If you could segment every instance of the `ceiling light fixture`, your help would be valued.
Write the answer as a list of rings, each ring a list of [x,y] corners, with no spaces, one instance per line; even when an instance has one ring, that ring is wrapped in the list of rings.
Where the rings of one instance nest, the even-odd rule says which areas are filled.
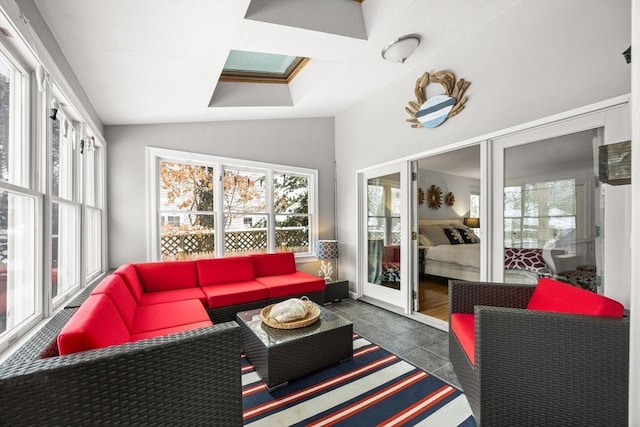
[[[382,51],[381,54],[384,59],[393,62],[404,63],[408,57],[412,55],[421,42],[421,36],[418,34],[408,34],[397,39],[388,44]]]

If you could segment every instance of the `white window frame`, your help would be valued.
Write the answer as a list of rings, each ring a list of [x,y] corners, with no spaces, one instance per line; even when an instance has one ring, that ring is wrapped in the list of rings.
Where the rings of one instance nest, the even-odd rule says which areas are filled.
[[[18,166],[9,169],[10,181],[0,180],[0,190],[33,199],[35,228],[32,232],[34,239],[34,259],[32,260],[34,268],[34,300],[33,312],[9,329],[0,334],[0,353],[12,344],[21,336],[36,325],[43,316],[44,308],[43,302],[44,298],[42,281],[43,273],[43,198],[41,194],[33,190],[35,172],[38,168],[32,167],[35,154],[31,149],[31,128],[33,121],[37,119],[37,114],[33,114],[32,103],[35,99],[29,71],[4,44],[0,42],[0,53],[14,70],[12,78],[18,75],[21,77],[19,82],[13,82],[11,90],[11,108],[17,108],[18,113],[13,116],[12,130],[14,134],[9,138],[18,138],[19,144],[9,153],[14,162],[18,162]],[[7,295],[10,291],[11,284],[7,279]]]
[[[310,228],[309,235],[309,252],[295,254],[296,262],[308,262],[316,260],[313,249],[318,238],[318,171],[314,169],[225,157],[153,147],[147,147],[146,154],[147,203],[148,223],[147,256],[148,261],[161,260],[160,238],[159,183],[159,166],[161,161],[190,163],[214,168],[214,179],[217,184],[214,188],[214,203],[215,231],[224,230],[224,212],[222,204],[222,186],[220,185],[224,168],[247,169],[265,171],[267,178],[266,197],[268,220],[268,252],[275,252],[275,213],[273,205],[273,190],[271,180],[273,172],[282,172],[308,176],[309,182],[308,207]],[[224,233],[216,232],[215,253],[216,257],[224,256]]]

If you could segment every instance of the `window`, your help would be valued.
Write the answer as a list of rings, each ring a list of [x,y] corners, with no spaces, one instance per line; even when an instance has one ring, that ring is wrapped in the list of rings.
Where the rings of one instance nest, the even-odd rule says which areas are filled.
[[[280,83],[285,84],[290,83],[309,60],[308,58],[275,54],[256,52],[235,50],[231,50],[228,56],[219,79],[220,81],[233,82],[274,83]]]
[[[564,180],[528,183],[517,186],[505,186],[504,200],[505,242],[505,247],[542,248],[548,243],[567,237],[575,240],[576,222],[576,188],[574,179],[566,179]]]
[[[26,83],[26,73],[12,58],[0,50],[0,344],[8,333],[21,327],[40,310],[37,273],[40,230],[37,221],[41,207],[38,196],[29,189],[29,157],[27,133],[28,89]]]
[[[276,221],[276,246],[280,251],[309,252],[311,235],[310,233],[309,192],[310,184],[308,176],[283,172],[274,172],[274,209]]]
[[[89,280],[99,275],[103,270],[102,251],[103,247],[102,234],[103,227],[102,192],[102,172],[103,148],[97,145],[93,136],[89,136],[81,140],[81,152],[84,165],[84,242],[85,278]]]
[[[157,242],[150,248],[151,258],[170,259],[191,259],[207,257],[281,251],[292,251],[301,255],[311,255],[312,241],[315,237],[315,185],[317,172],[312,170],[203,155],[196,155],[169,150],[148,148],[154,177],[153,200],[149,203],[159,206],[153,230],[159,230]]]
[[[85,285],[99,277],[104,271],[104,161],[103,145],[98,142],[64,93],[55,83],[56,77],[33,67],[38,61],[23,42],[24,37],[2,37],[0,41],[0,353],[44,318],[48,317]],[[16,28],[11,27],[14,34],[20,33]]]
[[[77,173],[75,144],[77,132],[63,110],[59,109],[55,120],[49,120],[51,127],[50,145],[51,149],[51,191],[52,195],[51,216],[51,226],[52,230],[51,241],[51,295],[54,299],[67,294],[80,286],[79,240],[80,236],[80,204],[76,201]]]
[[[213,168],[208,166],[166,161],[161,161],[159,171],[159,185],[160,195],[159,200],[160,224],[160,246],[162,259],[173,259],[180,254],[186,253],[198,257],[213,256],[215,252],[215,221],[213,197],[214,182]]]
[[[469,198],[469,217],[474,218],[480,218],[480,194],[470,193]]]
[[[376,240],[382,239],[385,245],[399,245],[401,240],[400,208],[401,198],[401,193],[396,180],[399,180],[399,176],[392,175],[391,179],[385,180],[376,179],[370,180],[368,187],[368,220],[369,240]]]

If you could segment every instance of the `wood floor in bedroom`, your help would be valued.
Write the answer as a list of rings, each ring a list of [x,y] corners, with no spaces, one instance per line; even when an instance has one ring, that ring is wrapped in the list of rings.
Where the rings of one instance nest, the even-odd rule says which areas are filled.
[[[448,321],[449,308],[448,295],[448,283],[428,278],[427,278],[421,280],[419,288],[419,301],[420,313],[434,317],[441,320]]]

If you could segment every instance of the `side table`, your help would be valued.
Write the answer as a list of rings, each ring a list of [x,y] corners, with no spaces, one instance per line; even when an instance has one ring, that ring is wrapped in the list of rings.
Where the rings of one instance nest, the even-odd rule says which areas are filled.
[[[336,280],[331,282],[326,282],[326,286],[324,294],[324,304],[343,300],[349,298],[349,284],[348,280]]]

